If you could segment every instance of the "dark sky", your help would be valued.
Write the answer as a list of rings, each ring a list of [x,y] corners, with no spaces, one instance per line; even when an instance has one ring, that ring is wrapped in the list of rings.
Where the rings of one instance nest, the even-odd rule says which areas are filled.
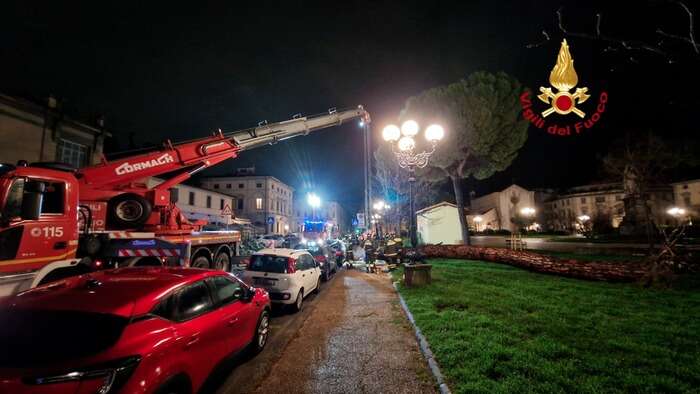
[[[119,148],[126,149],[131,132],[139,144],[203,136],[218,127],[228,131],[252,126],[262,120],[281,121],[297,113],[311,114],[362,104],[372,113],[375,144],[384,125],[395,120],[406,98],[428,88],[455,81],[477,70],[507,71],[533,90],[545,85],[563,36],[556,26],[556,10],[562,6],[570,30],[593,32],[595,12],[603,12],[602,30],[609,35],[657,42],[656,27],[681,36],[687,33],[687,17],[676,5],[659,2],[586,2],[586,7],[570,2],[517,1],[453,2],[428,1],[322,2],[191,2],[184,4],[140,2],[89,2],[81,3],[20,1],[4,4],[0,19],[0,91],[38,98],[53,94],[62,99],[67,109],[85,120],[105,113],[107,127],[115,133]],[[531,127],[528,141],[511,168],[485,182],[471,182],[464,187],[486,193],[514,180],[526,187],[564,187],[603,179],[598,160],[615,138],[651,128],[662,135],[694,143],[696,139],[700,59],[689,45],[666,42],[670,55],[659,56],[643,51],[604,51],[607,45],[599,40],[568,37],[581,86],[610,92],[610,105],[601,123],[583,135],[565,138],[552,136]],[[310,181],[326,199],[337,199],[353,210],[362,200],[362,143],[360,129],[352,124],[245,154],[220,166],[212,172],[220,175],[237,167],[255,165],[260,173],[274,175],[298,188]],[[552,40],[529,50],[527,44],[541,41],[544,28]]]

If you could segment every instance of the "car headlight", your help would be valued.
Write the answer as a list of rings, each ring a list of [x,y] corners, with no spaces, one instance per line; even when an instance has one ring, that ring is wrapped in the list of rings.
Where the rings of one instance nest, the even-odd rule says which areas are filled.
[[[131,356],[104,363],[77,369],[63,373],[45,376],[28,378],[23,379],[25,384],[34,385],[42,385],[62,383],[74,381],[86,382],[94,382],[94,387],[96,394],[104,394],[116,392],[126,383],[141,360],[141,356]]]

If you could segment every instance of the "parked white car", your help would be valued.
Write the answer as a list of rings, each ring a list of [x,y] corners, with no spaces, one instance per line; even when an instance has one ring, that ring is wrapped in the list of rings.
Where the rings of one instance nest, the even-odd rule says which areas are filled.
[[[307,250],[281,249],[263,249],[251,255],[247,268],[239,277],[248,284],[257,287],[265,288],[268,292],[273,303],[290,305],[297,311],[302,308],[304,298],[309,294],[316,293],[320,290],[321,276],[321,270],[312,256]]]
[[[278,234],[268,234],[259,237],[258,240],[264,244],[266,248],[276,248],[283,247],[285,240],[283,236]]]

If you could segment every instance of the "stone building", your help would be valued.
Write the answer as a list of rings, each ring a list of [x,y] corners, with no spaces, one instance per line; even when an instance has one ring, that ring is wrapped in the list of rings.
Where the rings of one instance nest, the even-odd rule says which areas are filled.
[[[16,97],[0,94],[0,161],[13,164],[20,160],[25,160],[29,162],[62,162],[79,168],[99,162],[103,152],[104,139],[112,136],[103,129],[103,122],[99,120],[98,125],[94,126],[79,122],[65,115],[60,108],[60,104],[55,98],[51,97],[43,104],[39,104]]]
[[[501,191],[488,194],[480,197],[472,198],[468,211],[467,220],[469,228],[476,231],[493,230],[507,230],[512,232],[517,230],[517,225],[511,221],[524,208],[533,208],[537,212],[535,200],[535,192],[527,190],[514,184]]]
[[[624,192],[622,183],[606,183],[574,187],[554,196],[544,204],[544,226],[546,230],[558,231],[575,232],[581,224],[581,217],[588,217],[591,221],[601,216],[610,221],[611,228],[619,228],[625,215]],[[660,224],[668,224],[670,219],[666,212],[673,204],[673,195],[671,187],[665,186],[658,186],[651,189],[647,202],[649,204],[654,222]]]
[[[700,216],[700,179],[693,180],[672,183],[671,185],[673,189],[674,199],[675,205],[685,209],[689,216],[696,219]]]
[[[201,187],[205,189],[231,196],[235,198],[234,209],[237,215],[249,219],[254,226],[267,233],[286,234],[291,231],[293,223],[293,197],[294,189],[273,176],[245,175],[247,176],[209,177],[201,179]]]
[[[202,219],[207,220],[212,226],[225,227],[235,223],[235,218],[240,219],[239,213],[235,211],[235,199],[228,195],[183,184],[179,184],[171,189],[177,193],[177,200],[176,205],[189,220],[194,221]],[[147,187],[152,188],[163,182],[162,179],[152,177],[147,179],[146,183]],[[224,210],[227,206],[233,211],[234,216],[228,215],[224,215]]]
[[[325,221],[326,231],[335,237],[350,230],[349,225],[349,219],[343,207],[337,201],[332,201],[322,202],[320,207],[313,210],[308,204],[306,199],[298,196],[294,201],[294,219],[292,228],[294,232],[302,232],[305,220]]]

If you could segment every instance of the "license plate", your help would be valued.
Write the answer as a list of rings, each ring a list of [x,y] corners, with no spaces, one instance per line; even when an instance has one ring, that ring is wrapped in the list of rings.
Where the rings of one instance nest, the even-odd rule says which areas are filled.
[[[262,278],[254,278],[254,284],[259,285],[264,285],[271,286],[275,285],[276,281],[277,280],[272,279]]]

